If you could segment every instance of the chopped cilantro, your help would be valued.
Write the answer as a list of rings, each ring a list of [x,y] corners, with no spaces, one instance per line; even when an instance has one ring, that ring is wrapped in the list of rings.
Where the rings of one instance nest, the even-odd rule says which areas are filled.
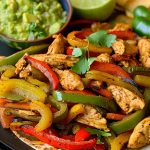
[[[87,39],[89,42],[90,43],[98,47],[101,46],[111,47],[112,45],[116,40],[116,35],[110,34],[108,34],[106,30],[102,30],[97,32],[96,32],[88,36]]]

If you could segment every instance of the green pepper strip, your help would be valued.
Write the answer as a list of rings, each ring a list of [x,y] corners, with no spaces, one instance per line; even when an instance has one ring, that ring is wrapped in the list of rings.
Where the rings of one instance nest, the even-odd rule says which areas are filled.
[[[143,67],[135,66],[132,66],[128,67],[123,67],[124,70],[133,75],[139,74],[146,75],[150,76],[150,68]]]
[[[49,99],[48,97],[47,102],[51,104],[51,105],[57,109],[58,109],[58,111],[54,113],[53,114],[53,123],[57,123],[63,120],[67,117],[68,112],[68,108],[66,103],[62,102],[60,102],[56,100],[51,96],[49,96]]]
[[[134,18],[132,24],[133,30],[141,36],[148,36],[146,37],[150,38],[150,18],[149,20],[150,16],[150,10],[147,8],[143,6],[138,6],[134,11]]]
[[[43,51],[44,49],[48,47],[48,44],[41,44],[43,45],[32,46],[28,48],[21,51],[18,51],[18,52],[11,55],[1,60],[0,61],[0,66],[5,65],[15,65],[18,60],[26,53],[31,54],[39,53]]]
[[[107,82],[109,84],[117,85],[125,88],[131,91],[141,97],[143,97],[143,96],[136,87],[132,85],[129,83],[123,81],[119,78],[104,72],[93,70],[89,71],[88,71],[85,76],[86,76],[87,79],[93,80],[93,79],[95,80]]]
[[[144,94],[145,103],[146,103],[145,107],[141,110],[137,111],[134,113],[128,116],[122,120],[117,122],[112,123],[110,124],[110,128],[117,134],[118,134],[128,131],[132,129],[147,115],[148,115],[148,110],[150,106],[150,89],[145,89]]]
[[[22,118],[26,120],[37,122],[39,122],[39,121],[41,118],[41,116],[32,115],[28,115],[25,113],[20,113],[17,109],[7,108],[6,108],[5,112],[7,115],[11,115],[11,114],[16,117]]]
[[[115,102],[114,101],[110,101],[110,100],[106,98],[101,96],[85,95],[77,93],[66,93],[62,91],[53,91],[53,97],[59,101],[61,101],[75,103],[89,104],[94,105],[105,108],[106,109],[110,111],[111,112],[116,112],[117,110],[117,106]]]
[[[137,75],[134,77],[134,81],[139,85],[150,88],[150,77],[141,75]]]
[[[6,94],[4,93],[11,93],[9,94],[13,93],[21,96],[27,99],[32,100],[38,100],[44,102],[46,98],[47,95],[46,94],[42,89],[38,87],[33,85],[26,81],[21,79],[8,79],[10,80],[6,80],[4,81],[0,80],[0,95],[2,96]],[[6,96],[5,98],[7,98]]]

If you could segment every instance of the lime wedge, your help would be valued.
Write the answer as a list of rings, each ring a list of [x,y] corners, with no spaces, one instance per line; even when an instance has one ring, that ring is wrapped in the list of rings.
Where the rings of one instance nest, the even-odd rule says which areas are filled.
[[[73,8],[74,10],[74,12],[75,16],[86,19],[101,20],[101,21],[107,19],[112,13],[114,9],[116,0],[70,0]]]

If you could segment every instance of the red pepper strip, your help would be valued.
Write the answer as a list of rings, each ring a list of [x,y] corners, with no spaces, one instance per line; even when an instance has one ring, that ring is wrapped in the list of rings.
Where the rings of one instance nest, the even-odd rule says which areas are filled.
[[[4,98],[0,98],[0,107],[3,107],[8,101],[8,100]]]
[[[92,139],[88,141],[75,142],[75,141],[68,140],[61,138],[58,137],[54,135],[46,130],[38,132],[36,132],[34,127],[30,125],[25,125],[20,127],[20,130],[27,134],[31,135],[35,137],[43,142],[48,144],[57,148],[60,148],[70,150],[86,150],[88,147],[88,149],[92,149],[95,145],[96,143],[96,139]]]
[[[100,53],[92,52],[90,52],[90,51],[86,53],[87,58],[88,56],[92,57],[96,57],[100,55]],[[72,55],[73,51],[73,48],[72,47],[68,47],[66,51],[67,56],[68,55]]]
[[[104,63],[95,61],[95,63],[94,61],[90,67],[90,70],[95,70],[105,72],[110,74],[115,75],[119,77],[123,78],[127,79],[125,78],[131,79],[130,75],[120,67],[114,64],[108,63]]]
[[[110,31],[109,34],[115,34],[117,37],[118,38],[125,40],[130,40],[135,39],[136,35],[134,32],[130,31]]]
[[[104,150],[105,148],[106,147],[102,144],[96,144],[96,147],[95,145],[94,150]]]
[[[95,94],[89,91],[83,90],[84,91],[72,90],[66,90],[63,92],[68,93],[76,93],[86,95],[95,95]]]
[[[13,120],[13,116],[11,115],[6,115],[5,112],[5,108],[0,108],[0,122],[3,128],[9,128],[10,126],[10,124]]]
[[[51,67],[44,62],[37,60],[29,56],[27,56],[26,55],[25,60],[29,63],[34,67],[42,72],[48,79],[50,83],[51,87],[51,89],[57,90],[59,85],[59,80],[57,76],[51,68]]]
[[[91,134],[84,128],[80,128],[78,132],[77,130],[77,133],[75,135],[75,140],[76,142],[83,141],[84,141],[88,138],[89,138]]]
[[[123,119],[126,115],[113,113],[107,113],[106,116],[107,119],[114,120],[118,120],[118,121]]]
[[[85,30],[81,30],[81,31],[76,33],[75,36],[78,38],[82,39],[86,39],[86,37],[93,33],[91,29],[83,29]]]
[[[112,57],[113,61],[117,62],[122,61],[130,61],[131,59],[131,55],[127,54],[122,55],[116,54],[114,54],[110,57]]]
[[[100,88],[98,92],[99,94],[105,97],[106,97],[111,100],[113,99],[112,93],[106,89]]]

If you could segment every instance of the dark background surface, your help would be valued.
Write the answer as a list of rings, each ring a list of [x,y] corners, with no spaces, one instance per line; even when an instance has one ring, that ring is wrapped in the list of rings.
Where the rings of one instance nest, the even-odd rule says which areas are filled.
[[[32,148],[22,142],[23,141],[18,140],[18,138],[8,129],[3,129],[0,124],[0,150],[33,150]],[[0,43],[0,55],[7,56],[12,54],[16,52],[17,50],[13,48],[8,47],[7,45],[1,42]]]

